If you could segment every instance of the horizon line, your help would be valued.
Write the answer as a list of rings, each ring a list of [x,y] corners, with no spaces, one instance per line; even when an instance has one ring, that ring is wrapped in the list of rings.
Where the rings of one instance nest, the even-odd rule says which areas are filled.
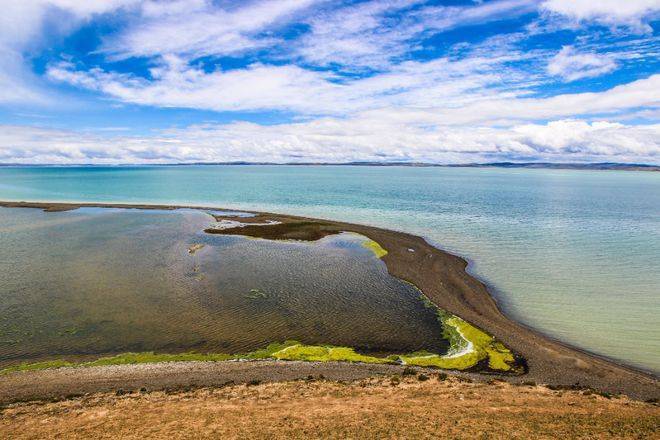
[[[644,163],[610,162],[517,162],[510,161],[490,162],[455,163],[444,164],[431,162],[371,161],[325,162],[298,162],[234,161],[219,162],[176,162],[154,163],[109,163],[105,164],[91,163],[74,163],[70,164],[52,163],[0,163],[0,167],[121,167],[192,166],[217,166],[221,165],[228,166],[341,166],[420,167],[475,168],[482,167],[507,168],[543,168],[566,169],[623,170],[641,170],[660,171],[660,164]]]

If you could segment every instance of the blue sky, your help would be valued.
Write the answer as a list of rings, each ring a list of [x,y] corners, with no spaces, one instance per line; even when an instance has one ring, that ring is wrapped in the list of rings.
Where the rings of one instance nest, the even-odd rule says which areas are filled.
[[[372,1],[292,0],[244,1],[208,0],[3,0],[0,22],[0,163],[146,163],[252,161],[286,162],[307,161],[338,162],[364,160],[452,163],[499,161],[581,161],[660,162],[660,38],[660,3],[656,0],[532,0],[454,1],[393,0]]]

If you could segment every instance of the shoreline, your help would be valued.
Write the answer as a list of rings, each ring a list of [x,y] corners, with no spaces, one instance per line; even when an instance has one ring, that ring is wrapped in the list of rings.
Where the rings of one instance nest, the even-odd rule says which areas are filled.
[[[547,335],[506,315],[499,305],[494,293],[497,289],[480,280],[469,272],[470,261],[431,244],[425,238],[398,231],[337,221],[240,209],[238,211],[255,214],[253,218],[235,218],[243,223],[258,223],[268,220],[287,222],[303,221],[323,224],[331,229],[358,233],[366,236],[383,246],[389,252],[382,259],[391,275],[415,285],[437,306],[464,319],[497,338],[526,360],[528,371],[523,376],[503,378],[511,382],[533,381],[556,386],[589,387],[615,394],[620,393],[641,399],[657,399],[660,393],[657,374],[624,364],[619,361],[576,347]],[[110,203],[20,202],[0,201],[0,207],[36,208],[51,212],[71,210],[83,207],[168,210],[185,209],[236,212],[236,209],[201,206]],[[230,215],[222,219],[235,219]]]

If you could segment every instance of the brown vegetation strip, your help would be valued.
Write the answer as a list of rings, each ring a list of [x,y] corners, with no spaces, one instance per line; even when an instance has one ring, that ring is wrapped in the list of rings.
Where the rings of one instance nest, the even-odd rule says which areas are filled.
[[[468,383],[433,375],[369,379],[348,383],[321,380],[232,386],[175,393],[158,392],[123,394],[98,394],[56,403],[40,404],[18,404],[4,409],[0,416],[0,437],[16,439],[29,438],[196,438],[496,438],[519,439],[555,438],[652,438],[658,435],[660,409],[656,406],[621,398],[607,398],[588,392],[556,391],[534,386],[514,386],[504,383]]]

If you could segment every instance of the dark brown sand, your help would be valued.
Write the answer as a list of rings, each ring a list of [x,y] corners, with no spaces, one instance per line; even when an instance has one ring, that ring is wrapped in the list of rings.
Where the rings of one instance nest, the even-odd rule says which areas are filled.
[[[463,318],[498,338],[526,361],[528,371],[525,375],[502,378],[513,383],[533,382],[555,386],[576,388],[587,387],[614,394],[624,394],[637,399],[658,399],[660,395],[660,384],[656,376],[628,367],[569,346],[509,319],[500,310],[484,284],[466,272],[467,262],[463,259],[433,247],[419,236],[362,225],[266,213],[256,213],[256,217],[244,218],[221,217],[246,223],[262,223],[268,220],[280,221],[283,225],[255,226],[227,229],[217,233],[246,235],[275,239],[295,238],[313,240],[329,234],[341,231],[350,231],[364,235],[378,242],[389,253],[382,258],[392,275],[416,285],[438,306]],[[81,206],[150,209],[176,209],[176,206],[156,205],[81,204],[9,202],[0,202],[1,207],[29,207],[55,211],[74,209]],[[1,378],[2,383],[16,380],[14,376],[30,376],[35,373],[19,373]],[[35,374],[32,384],[35,396],[43,385]],[[188,207],[218,211],[217,207]],[[204,386],[207,379],[199,377],[198,386]],[[71,384],[78,382],[74,373],[71,377]],[[11,386],[3,388],[5,393],[11,392]],[[118,388],[122,380],[116,380]],[[363,368],[354,365],[350,368]]]
[[[95,367],[65,368],[42,370],[10,374],[0,378],[0,405],[5,405],[11,402],[41,400],[59,400],[99,392],[111,392],[119,390],[130,392],[141,390],[183,390],[202,387],[218,387],[235,384],[288,381],[315,378],[323,378],[336,381],[351,381],[375,376],[401,374],[404,368],[396,365],[356,364],[333,362],[263,361],[226,361],[224,362],[173,362]]]

